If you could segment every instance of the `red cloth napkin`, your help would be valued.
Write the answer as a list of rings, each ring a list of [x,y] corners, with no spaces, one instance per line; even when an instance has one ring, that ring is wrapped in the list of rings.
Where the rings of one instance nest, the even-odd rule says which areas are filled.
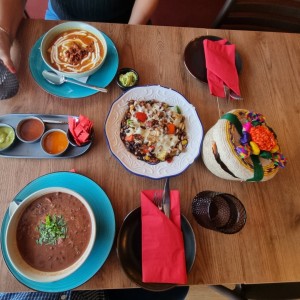
[[[235,93],[240,96],[239,79],[235,63],[235,45],[231,44],[225,46],[226,40],[213,41],[206,39],[203,41],[206,64],[208,84],[209,85],[210,93],[215,96],[225,98],[224,84],[229,88]]]
[[[173,189],[170,193],[171,205],[169,220],[157,207],[152,201],[155,191],[148,191],[150,190],[141,192],[142,231],[142,282],[186,284],[187,282],[187,277],[185,255],[183,235],[181,229],[180,205],[179,198],[179,191]],[[156,192],[161,193],[161,191]]]
[[[80,114],[78,120],[72,117],[68,118],[69,129],[77,145],[80,146],[85,143],[90,141],[90,137],[92,126],[93,128],[93,123],[86,117]]]

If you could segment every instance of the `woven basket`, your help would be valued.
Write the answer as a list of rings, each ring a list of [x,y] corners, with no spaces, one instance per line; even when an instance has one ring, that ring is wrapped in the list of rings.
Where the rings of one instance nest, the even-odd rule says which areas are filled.
[[[229,180],[246,181],[265,181],[274,177],[278,171],[279,167],[272,159],[267,159],[257,155],[251,155],[246,158],[241,158],[240,154],[237,152],[236,147],[241,145],[241,131],[242,125],[248,122],[247,117],[249,111],[244,109],[240,109],[236,110],[233,110],[224,115],[206,134],[204,138],[202,152],[202,157],[205,165],[212,173],[221,178]],[[273,131],[269,126],[268,128],[273,132]],[[231,121],[232,117],[235,121]],[[277,136],[274,134],[275,140]],[[278,147],[278,153],[280,150]]]

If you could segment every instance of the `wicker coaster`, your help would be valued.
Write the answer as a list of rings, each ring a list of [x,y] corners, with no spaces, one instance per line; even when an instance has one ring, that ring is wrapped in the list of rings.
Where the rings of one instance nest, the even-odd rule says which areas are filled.
[[[19,87],[19,83],[17,78],[16,75],[8,71],[8,69],[4,66],[2,62],[0,60],[0,100],[8,99],[11,98],[17,94]]]
[[[198,224],[206,228],[227,234],[231,234],[239,232],[244,226],[246,222],[247,216],[245,208],[241,201],[234,196],[230,194],[210,191],[202,191],[195,196],[192,202],[192,213],[194,217]]]

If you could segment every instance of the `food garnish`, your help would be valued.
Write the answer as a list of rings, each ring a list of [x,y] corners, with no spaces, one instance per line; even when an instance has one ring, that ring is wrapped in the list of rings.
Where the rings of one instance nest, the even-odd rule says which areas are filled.
[[[39,231],[40,235],[39,239],[35,241],[37,242],[36,243],[41,245],[44,244],[49,245],[53,245],[57,244],[60,239],[64,239],[66,238],[67,230],[67,226],[65,221],[63,217],[54,215],[53,216],[49,215],[47,215],[45,219],[45,222],[41,222],[37,227],[37,231]]]
[[[122,74],[119,76],[119,80],[121,84],[125,87],[129,87],[134,85],[135,84],[137,80],[137,75],[133,72],[131,71],[124,74]]]

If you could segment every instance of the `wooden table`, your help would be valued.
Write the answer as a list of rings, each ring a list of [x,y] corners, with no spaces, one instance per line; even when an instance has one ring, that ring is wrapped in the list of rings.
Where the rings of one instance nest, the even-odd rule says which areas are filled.
[[[284,154],[288,159],[288,165],[271,181],[260,183],[245,183],[223,180],[213,175],[204,165],[200,157],[181,175],[171,179],[171,188],[179,188],[181,195],[181,209],[192,225],[196,236],[197,248],[196,260],[187,281],[190,285],[203,284],[254,283],[300,281],[300,190],[299,186],[300,170],[300,135],[300,104],[299,100],[300,90],[300,35],[293,34],[233,31],[167,27],[117,25],[96,23],[95,26],[110,36],[118,49],[120,60],[120,67],[130,66],[135,68],[140,74],[140,84],[157,84],[170,87],[182,93],[196,108],[206,132],[218,120],[219,115],[234,108],[244,108],[263,113],[276,132]],[[11,200],[27,183],[44,174],[57,171],[67,171],[74,168],[80,173],[92,178],[104,189],[111,201],[115,213],[117,233],[125,216],[133,209],[140,205],[140,191],[144,189],[153,189],[162,188],[163,180],[153,180],[132,175],[112,156],[106,144],[104,133],[104,122],[111,103],[122,93],[114,81],[110,84],[108,94],[98,94],[82,99],[60,99],[48,94],[37,85],[31,76],[28,64],[28,58],[31,48],[39,37],[57,23],[32,20],[26,20],[22,25],[18,35],[18,40],[21,45],[21,63],[18,74],[20,81],[20,91],[13,99],[1,101],[0,106],[1,114],[14,113],[69,114],[73,115],[84,114],[94,121],[96,136],[95,144],[86,155],[73,159],[45,159],[41,160],[0,158],[0,188],[1,202],[0,217],[1,221]],[[183,57],[184,50],[189,41],[199,36],[209,34],[226,38],[236,45],[243,61],[243,69],[239,80],[244,101],[227,102],[209,95],[208,87],[192,77],[184,66]],[[232,193],[237,196],[245,205],[248,217],[246,225],[239,234],[227,235],[208,230],[199,226],[192,217],[191,208],[192,199],[199,191],[210,190]],[[108,259],[98,273],[79,289],[90,289],[135,287],[122,270],[116,254],[116,244],[114,244]],[[0,262],[0,291],[22,291],[29,290],[12,276],[1,257]]]

